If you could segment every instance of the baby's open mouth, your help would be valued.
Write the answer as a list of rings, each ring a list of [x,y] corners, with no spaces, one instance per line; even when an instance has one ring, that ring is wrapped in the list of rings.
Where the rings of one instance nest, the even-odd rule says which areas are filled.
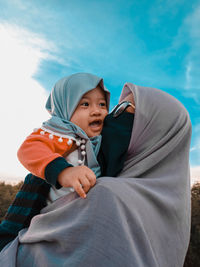
[[[90,128],[91,127],[95,127],[93,128],[97,127],[100,127],[102,124],[102,120],[95,120],[89,123]]]

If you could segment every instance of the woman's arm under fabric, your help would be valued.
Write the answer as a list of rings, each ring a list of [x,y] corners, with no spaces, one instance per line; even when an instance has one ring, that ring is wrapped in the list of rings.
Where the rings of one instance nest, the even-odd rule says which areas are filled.
[[[114,118],[111,114],[107,115],[104,121],[104,126],[102,132],[102,141],[100,151],[98,155],[98,160],[101,167],[102,176],[110,176],[115,177],[122,170],[126,156],[126,154],[129,144],[131,136],[134,118],[134,113],[124,112],[119,116]]]

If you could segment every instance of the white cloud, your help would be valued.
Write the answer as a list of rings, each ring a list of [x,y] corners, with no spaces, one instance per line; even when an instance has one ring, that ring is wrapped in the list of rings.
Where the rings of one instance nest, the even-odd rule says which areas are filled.
[[[197,141],[193,147],[191,147],[190,152],[195,151],[199,152],[200,155],[200,139],[198,140]],[[200,160],[200,156],[199,154],[199,158]]]
[[[182,93],[185,97],[191,98],[195,101],[197,105],[200,105],[199,90],[200,92],[200,75],[199,77],[200,69],[200,55],[199,51],[200,43],[200,4],[192,6],[192,12],[187,14],[185,18],[179,28],[177,34],[174,39],[172,45],[168,51],[175,54],[178,50],[188,52],[182,56],[181,60],[183,60],[183,66],[185,69],[185,74],[184,79],[180,76],[179,85],[184,89]]]
[[[200,46],[200,26],[199,28],[200,22],[200,5],[194,9],[193,13],[190,14],[185,20],[181,30],[182,32],[182,37],[186,39],[190,46],[190,50],[187,57],[186,62],[186,74],[185,72],[186,80],[186,84],[185,89],[191,89],[196,90],[196,95],[195,99],[198,100],[198,96],[200,88],[199,84],[200,80],[199,78],[200,66],[199,64],[200,60],[199,48]]]
[[[48,51],[54,48],[46,40],[24,29],[12,25],[4,24],[0,24],[0,36],[1,40],[0,45],[0,71],[1,75],[0,104],[1,123],[0,142],[0,160],[1,164],[0,171],[0,179],[3,180],[10,181],[14,179],[23,179],[27,172],[18,161],[16,156],[17,150],[24,139],[31,132],[33,128],[39,127],[44,120],[48,119],[48,114],[45,109],[45,105],[48,94],[42,86],[32,78],[33,74],[36,73],[39,64],[41,60],[50,56]]]
[[[194,126],[193,127],[193,136],[194,136],[192,141],[192,145],[190,150],[191,154],[193,152],[195,152],[197,157],[199,160],[199,165],[200,163],[200,135],[199,137],[200,129],[200,125],[198,124]]]
[[[191,185],[192,185],[197,182],[200,182],[200,166],[196,166],[198,167],[192,167],[190,168],[191,178]]]

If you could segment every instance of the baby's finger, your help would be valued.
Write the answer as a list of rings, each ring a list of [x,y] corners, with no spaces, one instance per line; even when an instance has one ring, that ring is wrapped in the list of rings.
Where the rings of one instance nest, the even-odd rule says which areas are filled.
[[[96,176],[93,172],[91,173],[87,173],[86,176],[90,183],[91,187],[93,187],[96,183]]]
[[[77,183],[73,186],[74,189],[81,198],[86,198],[86,194],[82,187],[82,186],[79,182]]]
[[[81,177],[79,180],[83,188],[83,189],[85,192],[86,194],[88,192],[91,186],[90,181],[86,178],[88,177]]]

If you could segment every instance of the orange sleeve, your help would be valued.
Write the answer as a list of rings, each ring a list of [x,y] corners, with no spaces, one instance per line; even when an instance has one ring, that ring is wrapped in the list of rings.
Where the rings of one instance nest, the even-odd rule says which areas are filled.
[[[55,159],[62,156],[65,152],[70,150],[72,146],[73,142],[70,145],[66,143],[70,140],[66,138],[62,138],[62,142],[57,141],[60,137],[53,135],[53,139],[49,139],[50,135],[48,132],[43,132],[43,134],[39,134],[42,130],[43,129],[38,129],[37,131],[30,134],[22,144],[19,149],[17,153],[18,158],[22,165],[29,171],[33,174],[41,178],[45,179],[45,169],[48,164]]]

